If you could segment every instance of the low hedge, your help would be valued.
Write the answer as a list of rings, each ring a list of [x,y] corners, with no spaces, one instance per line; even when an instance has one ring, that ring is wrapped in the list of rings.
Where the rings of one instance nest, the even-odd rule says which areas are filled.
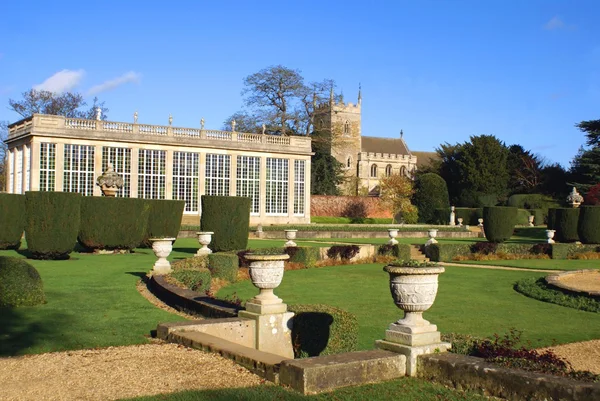
[[[99,249],[119,249],[130,250],[138,246],[144,239],[146,234],[150,205],[147,200],[134,198],[102,197],[83,197],[81,201],[81,213],[78,240],[81,245],[90,250]]]
[[[332,259],[349,260],[355,257],[360,251],[360,247],[356,245],[334,245],[327,250],[327,258]]]
[[[235,253],[212,253],[208,255],[208,266],[213,278],[221,278],[230,282],[233,283],[237,281],[237,275],[239,267],[239,256]]]
[[[222,252],[238,250],[247,248],[248,240],[248,233],[251,199],[246,197],[212,196],[201,196],[202,212],[200,223],[201,227],[201,231],[209,231],[213,232],[211,248],[216,252]]]
[[[196,292],[205,293],[209,291],[211,286],[211,273],[209,269],[204,268],[200,269],[179,269],[172,271],[171,276],[189,289]]]
[[[530,212],[534,217],[534,223],[533,221],[534,226],[539,226],[544,225],[546,217],[548,212],[547,209],[531,209]]]
[[[402,244],[398,243],[400,244],[390,245],[388,244],[380,245],[377,250],[377,254],[381,256],[391,256],[396,259],[403,260],[411,260],[411,251],[410,253],[411,246],[407,244]]]
[[[15,257],[0,256],[0,307],[9,307],[32,306],[41,304],[45,302],[45,297],[42,280],[37,270],[26,261]]]
[[[289,229],[299,230],[297,232],[308,231],[331,231],[354,232],[388,232],[388,229],[392,227],[400,232],[423,232],[423,237],[427,237],[427,230],[431,228],[436,228],[440,232],[455,232],[464,231],[465,228],[448,226],[416,226],[382,225],[348,225],[344,226],[332,225],[319,225],[308,224],[304,225],[271,225],[262,227],[263,231],[283,231]],[[256,226],[249,226],[249,232],[255,232],[257,228]],[[186,226],[187,229],[197,229],[197,227],[191,226]]]
[[[523,209],[518,209],[517,212],[516,225],[528,226],[529,222],[529,216],[531,216],[531,212],[529,210]]]
[[[167,200],[145,199],[149,206],[149,210],[146,233],[143,241],[146,246],[151,246],[149,238],[164,238],[166,237],[177,238],[181,224],[183,212],[185,205],[185,201],[181,200]]]
[[[294,349],[295,358],[302,358],[323,355],[329,355],[356,351],[358,343],[358,321],[355,315],[335,307],[321,304],[305,304],[303,305],[289,305],[287,309],[295,314],[292,321],[292,342]]]
[[[315,247],[303,247],[298,246],[294,247],[287,247],[283,250],[291,257],[287,262],[296,263],[304,264],[306,268],[310,268],[315,267],[317,262],[320,258],[319,248]]]
[[[575,242],[579,240],[578,229],[578,225],[580,209],[578,208],[557,208],[555,217],[554,228],[556,230],[555,239],[559,242]]]
[[[554,243],[556,244],[551,244],[551,248],[550,257],[553,259],[567,259],[569,255],[569,245],[567,244],[558,244]]]
[[[78,193],[58,192],[26,192],[25,196],[26,214],[27,215],[25,229],[27,244],[31,257],[37,259],[65,259],[72,252],[76,243],[80,225],[80,208],[82,196]]]
[[[25,196],[16,194],[0,193],[0,249],[18,249],[20,246],[22,237],[24,230],[26,218],[25,205]]]
[[[584,206],[580,208],[580,212],[578,224],[578,235],[582,243],[587,244],[600,244],[600,206]]]
[[[518,209],[513,207],[505,207],[496,206],[492,207],[483,207],[484,231],[486,238],[489,242],[494,242],[499,243],[504,242],[512,236],[517,217]]]
[[[452,261],[456,256],[460,256],[465,255],[471,253],[471,247],[474,243],[450,244],[446,244],[436,243],[425,247],[425,254],[431,261],[440,262],[440,261],[447,262]]]
[[[547,284],[544,278],[527,278],[517,282],[515,286],[515,290],[527,296],[538,300],[576,309],[589,312],[600,313],[600,300],[591,296],[583,294],[572,294],[561,290]]]

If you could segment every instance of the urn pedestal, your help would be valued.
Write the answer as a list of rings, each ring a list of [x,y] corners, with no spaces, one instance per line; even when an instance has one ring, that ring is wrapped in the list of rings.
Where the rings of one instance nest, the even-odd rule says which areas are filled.
[[[429,245],[437,243],[437,240],[435,239],[437,235],[438,230],[436,229],[429,229],[428,232],[429,239],[425,244],[425,246],[429,246]]]
[[[201,256],[209,254],[213,252],[208,247],[212,239],[212,234],[213,236],[214,232],[197,232],[198,240],[199,244],[203,246],[197,251],[196,256]]]
[[[153,274],[167,274],[172,272],[171,266],[167,258],[170,254],[172,250],[172,246],[176,238],[169,238],[150,238],[149,240],[152,244],[152,249],[158,259],[155,263],[153,267]]]
[[[285,236],[287,241],[284,245],[284,247],[295,247],[298,245],[292,240],[296,239],[297,231],[299,230],[284,230],[285,232]]]
[[[389,265],[383,269],[390,274],[390,289],[395,304],[404,311],[404,317],[396,322],[391,324],[385,334],[385,339],[376,341],[376,347],[400,353],[407,357],[407,375],[416,377],[417,369],[417,357],[421,355],[437,352],[445,352],[451,347],[450,343],[442,342],[437,326],[424,319],[421,314],[431,307],[436,297],[438,286],[438,275],[444,272],[444,267],[406,267]]]
[[[398,243],[399,242],[395,239],[398,235],[398,229],[394,228],[390,229],[388,229],[388,235],[390,239],[387,243],[389,245],[397,245]]]

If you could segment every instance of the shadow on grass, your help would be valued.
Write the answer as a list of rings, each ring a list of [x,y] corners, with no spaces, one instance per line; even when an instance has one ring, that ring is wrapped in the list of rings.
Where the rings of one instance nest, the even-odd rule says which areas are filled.
[[[175,252],[188,253],[194,255],[195,255],[199,248],[180,247],[174,247],[173,250]]]
[[[124,273],[127,274],[138,277],[139,278],[143,279],[147,278],[147,273],[145,272],[139,272],[129,271]]]
[[[546,239],[546,227],[528,227],[526,228],[515,228],[513,236],[539,241],[542,241]]]
[[[26,308],[22,311],[16,308],[0,308],[0,356],[13,356],[27,354],[29,349],[36,346],[50,338],[55,336],[59,332],[62,325],[69,324],[69,319],[66,315],[58,313],[46,314],[41,317],[33,318],[24,310],[32,308]]]

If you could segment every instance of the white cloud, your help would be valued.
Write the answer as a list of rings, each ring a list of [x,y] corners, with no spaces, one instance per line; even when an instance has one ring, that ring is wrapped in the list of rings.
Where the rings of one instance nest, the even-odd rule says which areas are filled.
[[[130,71],[118,77],[104,82],[98,85],[94,86],[87,91],[87,95],[93,95],[110,90],[127,83],[139,83],[141,76],[140,74],[132,71]]]
[[[547,30],[556,30],[564,28],[566,26],[564,22],[560,17],[556,16],[555,16],[549,20],[543,27]]]
[[[48,78],[42,83],[34,86],[33,88],[37,90],[43,90],[58,93],[69,91],[78,85],[85,74],[85,70],[69,70],[65,69],[58,72]]]

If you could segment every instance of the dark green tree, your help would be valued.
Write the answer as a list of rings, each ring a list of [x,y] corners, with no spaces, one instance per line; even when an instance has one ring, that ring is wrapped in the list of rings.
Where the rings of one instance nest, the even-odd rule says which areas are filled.
[[[575,126],[585,133],[586,139],[586,146],[582,146],[577,154],[571,163],[571,167],[570,171],[572,184],[586,192],[594,185],[600,182],[600,120],[591,120],[587,121],[583,121]]]
[[[448,189],[445,181],[440,175],[433,173],[426,173],[416,177],[414,185],[414,193],[412,199],[412,203],[418,208],[418,221],[422,223],[430,223],[434,220],[435,209],[444,208],[449,208],[449,200]]]
[[[6,191],[6,172],[5,170],[7,162],[6,159],[6,155],[7,147],[5,141],[8,136],[8,121],[0,121],[0,191]]]
[[[316,195],[339,195],[339,191],[338,186],[344,182],[343,165],[339,162],[329,153],[315,152],[311,159],[311,194]]]

